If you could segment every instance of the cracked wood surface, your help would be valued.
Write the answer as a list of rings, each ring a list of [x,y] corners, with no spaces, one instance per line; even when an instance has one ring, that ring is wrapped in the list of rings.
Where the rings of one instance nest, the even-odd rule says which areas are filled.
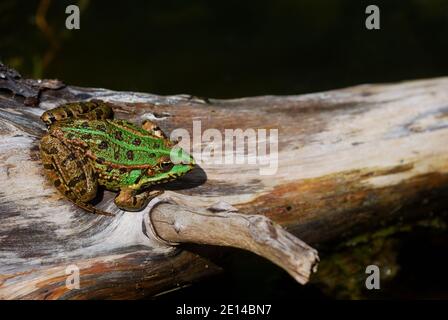
[[[204,99],[182,95],[166,97],[148,94],[73,87],[41,91],[39,107],[25,106],[23,97],[5,92],[0,93],[0,298],[136,298],[160,293],[181,286],[219,271],[219,264],[212,254],[200,254],[168,246],[149,236],[142,223],[155,202],[141,213],[124,213],[113,206],[113,193],[105,192],[97,207],[118,214],[114,218],[89,215],[64,200],[44,179],[40,165],[37,144],[45,129],[38,119],[42,112],[64,102],[91,99],[102,99],[114,103],[116,117],[128,119],[137,123],[149,118],[157,122],[166,133],[183,127],[191,132],[193,120],[201,120],[202,130],[213,127],[221,132],[231,128],[278,129],[279,168],[274,176],[260,176],[257,167],[245,165],[222,166],[203,163],[189,175],[166,186],[165,196],[184,206],[208,208],[221,201],[230,204],[243,213],[265,215],[312,245],[334,240],[400,219],[419,217],[447,207],[448,180],[448,77],[383,85],[363,85],[339,90],[296,96],[268,96],[228,100]],[[68,290],[65,285],[65,268],[74,263],[80,268],[81,286],[80,290]]]

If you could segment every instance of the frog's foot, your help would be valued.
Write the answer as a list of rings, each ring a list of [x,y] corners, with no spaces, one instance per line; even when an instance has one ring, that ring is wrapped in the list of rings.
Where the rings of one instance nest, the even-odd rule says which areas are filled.
[[[160,128],[157,124],[149,120],[144,120],[142,124],[142,128],[147,131],[151,134],[157,137],[167,139],[166,135],[165,134]]]
[[[139,211],[145,208],[149,202],[151,200],[155,197],[163,193],[163,190],[148,190],[137,194],[136,191],[128,188],[123,188],[120,192],[115,198],[114,203],[121,209],[127,211]]]
[[[87,119],[91,120],[112,119],[113,117],[113,111],[111,107],[106,103],[100,100],[93,100],[88,102],[84,102],[68,103],[63,105],[47,111],[41,116],[41,120],[48,126],[57,121],[68,119]]]

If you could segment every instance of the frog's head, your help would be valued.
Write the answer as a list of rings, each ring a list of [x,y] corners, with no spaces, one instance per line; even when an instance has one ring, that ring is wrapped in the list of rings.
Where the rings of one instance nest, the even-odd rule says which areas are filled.
[[[170,156],[165,156],[160,158],[157,165],[149,169],[147,174],[141,179],[141,183],[145,186],[146,185],[150,185],[163,183],[167,182],[172,181],[184,175],[193,169],[195,162],[193,157],[182,149],[176,146],[171,151]]]

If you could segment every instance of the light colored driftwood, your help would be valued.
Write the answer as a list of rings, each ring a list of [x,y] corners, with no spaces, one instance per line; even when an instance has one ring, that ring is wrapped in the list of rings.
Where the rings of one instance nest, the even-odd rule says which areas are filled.
[[[244,215],[226,210],[201,210],[197,208],[193,209],[172,204],[161,203],[153,208],[151,215],[151,223],[157,235],[163,239],[172,243],[194,243],[223,246],[230,246],[251,251],[270,260],[284,269],[300,283],[305,284],[308,280],[312,271],[316,270],[318,258],[317,252],[302,241],[285,230],[264,216],[256,215]]]
[[[41,91],[39,107],[25,107],[21,95],[0,94],[0,298],[132,298],[160,293],[192,282],[219,271],[218,259],[211,259],[219,250],[198,254],[172,247],[148,235],[144,222],[156,202],[140,213],[124,213],[113,205],[114,193],[106,192],[97,207],[117,213],[114,218],[89,215],[67,202],[44,180],[36,146],[45,129],[38,119],[43,111],[67,101],[91,99],[103,99],[114,103],[116,116],[136,122],[149,118],[157,122],[166,133],[178,128],[185,128],[191,132],[193,120],[201,120],[202,130],[213,127],[221,132],[228,128],[279,128],[279,168],[275,176],[260,176],[258,169],[244,164],[225,167],[203,163],[184,179],[166,186],[167,191],[157,200],[170,199],[179,205],[191,208],[209,208],[220,202],[228,203],[242,213],[264,215],[313,245],[393,222],[397,220],[423,216],[447,207],[448,181],[448,77],[386,85],[367,85],[308,95],[279,97],[269,96],[228,100],[205,100],[188,96],[159,96],[147,94],[72,87]],[[80,268],[81,289],[69,290],[65,285],[65,269],[73,263]]]

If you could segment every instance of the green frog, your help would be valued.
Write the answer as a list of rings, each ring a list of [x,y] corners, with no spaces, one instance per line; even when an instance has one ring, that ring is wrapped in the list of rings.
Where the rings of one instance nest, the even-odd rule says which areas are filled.
[[[40,119],[48,126],[48,133],[43,136],[40,142],[41,159],[47,176],[55,187],[66,197],[75,204],[92,213],[108,215],[113,214],[97,209],[91,202],[96,196],[98,187],[101,186],[108,190],[119,192],[114,201],[119,208],[128,211],[138,211],[143,209],[149,201],[163,192],[153,186],[177,179],[191,170],[195,166],[194,159],[174,142],[170,141],[156,124],[146,119],[140,127],[127,121],[113,118],[113,111],[110,104],[100,100],[86,102],[68,103],[44,112]]]

